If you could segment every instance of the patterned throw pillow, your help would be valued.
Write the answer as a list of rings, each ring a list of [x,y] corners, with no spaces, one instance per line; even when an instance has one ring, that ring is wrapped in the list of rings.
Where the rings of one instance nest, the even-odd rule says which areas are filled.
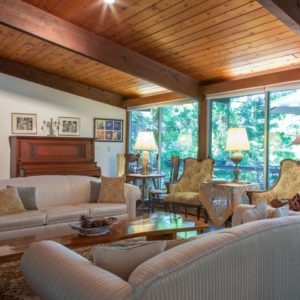
[[[297,193],[293,198],[288,200],[289,205],[289,209],[295,211],[300,211],[300,195]]]
[[[124,190],[125,176],[119,177],[107,177],[101,176],[101,187],[99,197],[97,202],[100,203],[125,203]]]
[[[15,187],[11,187],[9,188],[0,190],[0,215],[11,214],[19,212],[24,211],[24,207],[18,193],[16,188]]]

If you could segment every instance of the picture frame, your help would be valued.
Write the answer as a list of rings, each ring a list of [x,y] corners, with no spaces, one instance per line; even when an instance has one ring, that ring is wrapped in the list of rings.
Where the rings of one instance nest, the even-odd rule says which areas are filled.
[[[80,118],[76,117],[59,117],[58,120],[59,125],[58,128],[58,135],[61,136],[80,136]]]
[[[97,141],[106,142],[123,142],[123,120],[117,119],[116,119],[94,118],[94,137]]]
[[[37,134],[37,114],[25,113],[12,113],[11,115],[12,129],[12,134]]]

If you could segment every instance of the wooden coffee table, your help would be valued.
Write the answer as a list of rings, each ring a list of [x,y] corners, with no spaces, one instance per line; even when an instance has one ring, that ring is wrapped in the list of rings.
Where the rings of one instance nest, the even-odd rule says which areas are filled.
[[[36,242],[44,240],[52,240],[62,244],[71,249],[88,246],[141,236],[146,236],[148,240],[171,239],[176,239],[176,232],[195,231],[201,231],[209,229],[210,226],[201,221],[193,220],[185,220],[179,215],[161,212],[143,216],[132,220],[124,220],[113,224],[111,231],[107,234],[96,236],[80,236],[77,231],[73,230],[69,230],[49,233],[43,233],[24,237],[4,240],[0,241],[0,263],[12,261],[19,259],[27,248]]]

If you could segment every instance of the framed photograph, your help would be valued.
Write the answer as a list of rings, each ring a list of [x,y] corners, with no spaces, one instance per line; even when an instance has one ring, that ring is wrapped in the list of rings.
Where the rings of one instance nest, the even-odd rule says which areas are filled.
[[[59,127],[58,134],[61,136],[79,136],[80,134],[80,118],[68,117],[59,117],[58,122],[59,120]]]
[[[98,140],[98,141],[109,142],[122,142],[123,140],[123,120],[111,119],[94,118],[94,138]]]
[[[12,134],[37,134],[37,116],[36,114],[16,113],[12,113],[12,118],[11,116],[12,122]]]

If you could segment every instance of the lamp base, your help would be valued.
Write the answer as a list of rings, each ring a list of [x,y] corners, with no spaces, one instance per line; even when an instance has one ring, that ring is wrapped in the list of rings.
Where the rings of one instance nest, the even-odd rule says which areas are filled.
[[[147,151],[143,151],[142,154],[142,175],[148,175],[150,173],[149,170],[149,152]]]
[[[238,165],[241,161],[243,159],[243,155],[239,152],[237,151],[233,153],[230,157],[230,159],[234,162],[235,166],[233,170],[234,177],[232,181],[233,182],[238,182],[239,180],[238,176],[239,178],[240,171],[238,167]]]

